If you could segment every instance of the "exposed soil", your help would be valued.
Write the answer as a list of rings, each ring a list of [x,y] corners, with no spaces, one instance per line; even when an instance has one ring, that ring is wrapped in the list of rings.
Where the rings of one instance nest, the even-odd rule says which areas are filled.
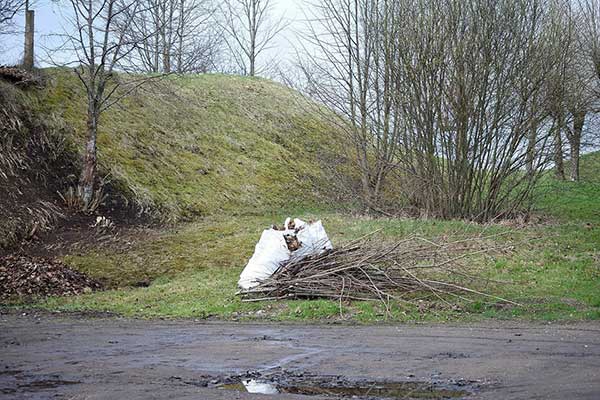
[[[126,196],[109,182],[103,186],[104,200],[93,215],[74,212],[67,205],[64,198],[69,189],[75,187],[78,183],[80,157],[74,149],[65,139],[70,128],[66,126],[57,126],[38,116],[18,100],[20,90],[4,83],[2,77],[12,76],[19,79],[24,79],[18,69],[0,66],[0,165],[0,256],[14,254],[52,258],[84,247],[89,248],[105,244],[122,246],[128,236],[138,236],[143,228],[152,222],[147,216],[141,216]],[[94,226],[97,216],[107,217],[112,223],[110,228]]]
[[[117,210],[110,212],[90,214],[78,213],[71,213],[58,221],[51,231],[41,233],[34,238],[22,241],[19,246],[12,249],[11,253],[37,257],[54,258],[63,256],[70,253],[83,252],[90,249],[103,248],[111,248],[117,250],[127,250],[135,241],[142,240],[157,234],[156,227],[150,219],[140,217],[131,212]],[[105,217],[112,225],[108,227],[97,224],[97,217]]]
[[[103,222],[109,221],[110,227],[97,223],[98,214],[92,215],[80,213],[72,213],[66,217],[60,218],[50,230],[42,231],[12,247],[0,252],[0,302],[15,298],[23,301],[48,296],[76,295],[108,287],[111,282],[93,279],[81,272],[72,269],[61,261],[61,257],[70,254],[84,253],[93,249],[109,249],[120,252],[126,251],[136,243],[159,233],[157,226],[151,226],[148,220],[134,216],[127,217],[123,215],[105,214]]]
[[[0,397],[8,399],[36,398],[134,399],[165,398],[190,399],[341,399],[355,397],[361,399],[414,398],[519,399],[600,399],[600,323],[593,322],[571,325],[545,325],[490,322],[483,326],[381,326],[371,327],[234,324],[187,321],[153,321],[65,316],[8,314],[0,317]],[[262,392],[250,393],[247,380],[263,386]]]

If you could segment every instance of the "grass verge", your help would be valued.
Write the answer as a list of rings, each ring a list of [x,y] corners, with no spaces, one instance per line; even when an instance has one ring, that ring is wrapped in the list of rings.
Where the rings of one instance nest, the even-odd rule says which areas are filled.
[[[326,300],[306,300],[254,303],[243,303],[235,295],[237,278],[250,255],[262,229],[274,221],[280,221],[285,215],[268,214],[260,216],[212,217],[163,232],[124,251],[99,250],[84,254],[71,254],[64,259],[71,265],[113,285],[115,289],[69,298],[49,298],[28,306],[47,310],[111,312],[132,317],[153,317],[239,320],[262,319],[280,321],[348,321],[367,323],[382,321],[467,321],[491,318],[520,318],[532,320],[567,320],[600,319],[600,251],[600,228],[590,228],[582,221],[538,226],[518,227],[502,224],[485,226],[457,221],[378,219],[315,211],[294,214],[307,218],[321,217],[335,245],[379,229],[381,238],[392,241],[415,233],[432,238],[457,235],[502,234],[495,240],[514,245],[515,249],[512,253],[469,259],[469,269],[483,278],[476,288],[519,302],[521,307],[488,302],[485,298],[471,297],[473,302],[463,302],[451,308],[438,301],[425,302],[412,306],[394,303],[388,315],[378,302],[360,302],[342,303]],[[153,280],[149,287],[137,288],[127,287],[142,278]],[[503,284],[491,283],[492,279],[507,282]]]

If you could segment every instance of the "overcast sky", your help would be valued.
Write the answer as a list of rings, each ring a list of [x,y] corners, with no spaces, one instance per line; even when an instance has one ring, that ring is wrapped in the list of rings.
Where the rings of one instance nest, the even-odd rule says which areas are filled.
[[[38,0],[33,8],[35,12],[36,52],[36,65],[45,66],[46,50],[52,47],[52,34],[63,33],[63,20],[61,8],[66,6],[67,2],[63,1],[58,2],[49,0]],[[283,15],[291,22],[278,38],[274,48],[270,50],[271,54],[285,59],[292,56],[293,49],[289,42],[294,40],[293,32],[299,21],[303,19],[302,6],[302,0],[272,0],[274,5],[274,16]],[[23,52],[23,33],[9,36],[0,36],[0,64],[16,64],[21,60]],[[24,18],[21,14],[15,19],[16,27],[23,31]],[[265,58],[272,58],[269,54]]]

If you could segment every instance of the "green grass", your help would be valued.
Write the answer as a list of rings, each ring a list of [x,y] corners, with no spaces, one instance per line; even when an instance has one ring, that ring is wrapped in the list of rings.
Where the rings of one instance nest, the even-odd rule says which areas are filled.
[[[536,210],[565,223],[588,224],[600,224],[600,151],[582,155],[580,162],[580,181],[576,182],[555,180],[553,176],[544,177],[539,185],[536,206]]]
[[[546,179],[540,185],[537,203],[537,210],[556,219],[566,223],[571,222],[582,224],[596,224],[600,222],[600,183],[584,182],[558,181],[554,179]]]
[[[263,228],[273,221],[280,221],[285,215],[227,217],[210,217],[196,223],[187,224],[135,244],[132,249],[118,253],[101,250],[86,254],[74,254],[65,258],[69,264],[115,286],[133,284],[142,277],[153,280],[152,286],[141,288],[124,287],[75,297],[52,298],[29,305],[37,308],[66,311],[103,311],[138,317],[246,319],[265,319],[279,321],[353,321],[359,323],[372,323],[380,321],[471,321],[492,318],[506,319],[517,318],[532,320],[575,320],[600,318],[600,277],[599,258],[600,228],[584,232],[576,223],[515,229],[502,225],[485,226],[455,221],[431,221],[375,219],[317,210],[299,214],[306,218],[320,216],[335,244],[354,239],[379,228],[381,239],[392,241],[414,233],[433,238],[485,234],[508,233],[498,237],[498,241],[515,245],[515,251],[501,256],[473,258],[469,260],[471,270],[482,277],[508,282],[504,284],[475,285],[486,292],[520,302],[522,306],[509,306],[472,295],[473,302],[459,302],[455,309],[437,301],[425,301],[420,307],[394,303],[387,313],[379,302],[362,302],[342,303],[326,300],[243,303],[235,295],[237,279]]]

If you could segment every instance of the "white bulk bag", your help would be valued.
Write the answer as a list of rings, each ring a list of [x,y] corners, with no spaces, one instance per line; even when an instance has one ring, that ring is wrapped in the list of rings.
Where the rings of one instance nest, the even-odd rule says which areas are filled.
[[[306,223],[299,219],[294,219],[294,229],[289,229],[290,221],[289,217],[285,222],[283,231],[272,229],[264,230],[255,248],[255,252],[242,272],[238,284],[241,289],[246,290],[250,289],[258,285],[262,281],[270,277],[277,269],[281,264],[291,259],[320,253],[325,250],[333,248],[331,243],[320,220],[313,223]],[[300,247],[294,252],[289,251],[284,236],[287,234],[295,234],[300,243]]]
[[[328,237],[322,224],[321,220],[309,224],[299,220],[295,220],[296,227],[303,227],[297,232],[297,237],[301,244],[300,248],[291,254],[294,258],[307,256],[313,254],[318,254],[325,250],[332,249],[332,244]]]
[[[255,248],[255,252],[242,272],[238,284],[239,287],[246,290],[258,285],[263,280],[271,276],[283,261],[287,261],[290,257],[291,253],[288,249],[282,232],[274,229],[263,230],[263,232],[260,239]]]

